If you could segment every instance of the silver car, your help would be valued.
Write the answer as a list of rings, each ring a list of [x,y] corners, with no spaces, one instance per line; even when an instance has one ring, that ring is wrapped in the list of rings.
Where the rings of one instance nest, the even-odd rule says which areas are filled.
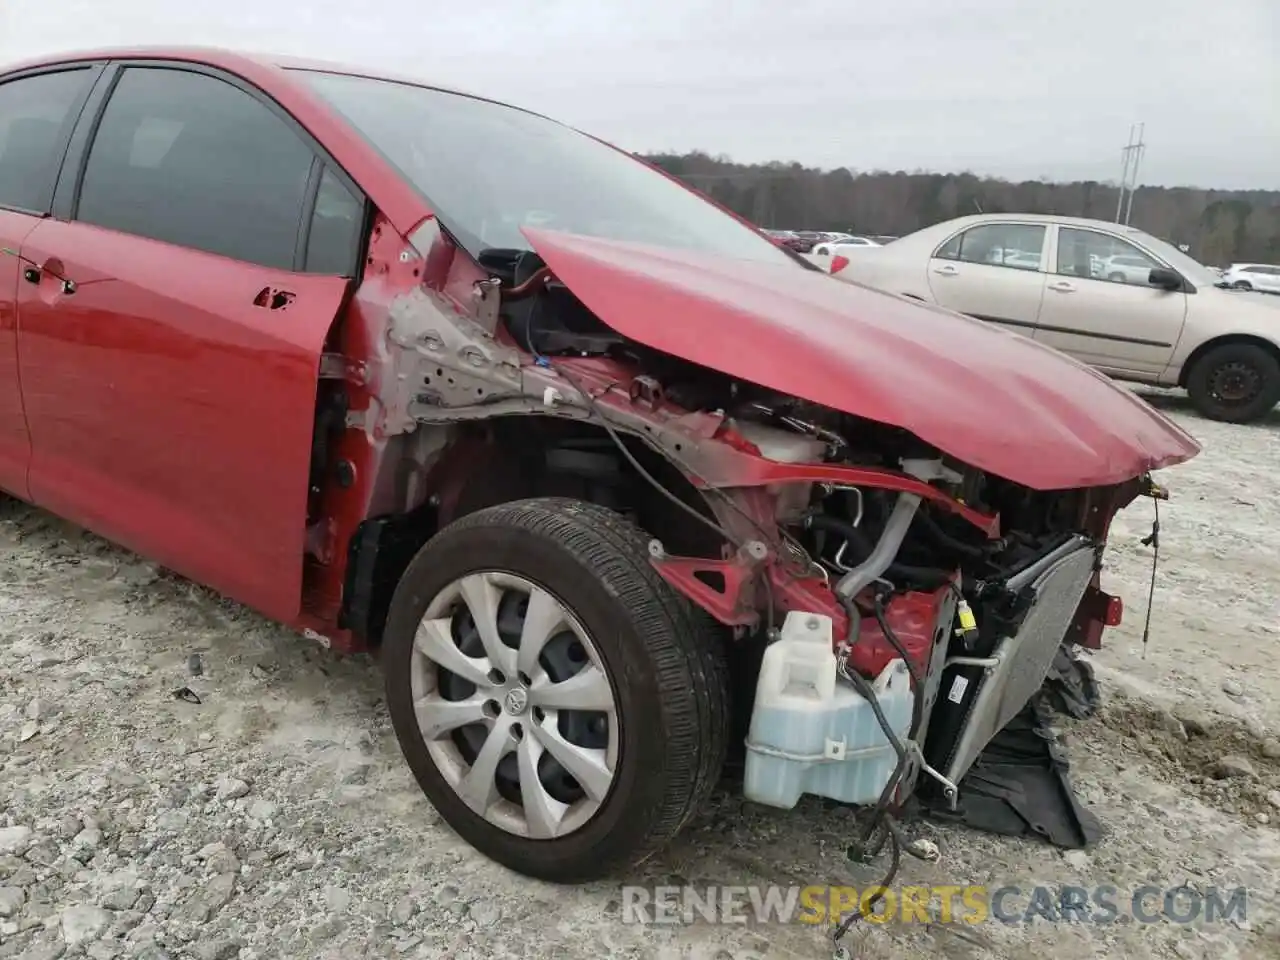
[[[949,220],[842,260],[834,276],[940,306],[1006,327],[1070,355],[1117,379],[1186,388],[1197,410],[1211,419],[1244,423],[1264,417],[1280,400],[1280,310],[1274,302],[1229,289],[1220,277],[1173,246],[1139,230],[1110,222],[1040,215],[990,214]]]

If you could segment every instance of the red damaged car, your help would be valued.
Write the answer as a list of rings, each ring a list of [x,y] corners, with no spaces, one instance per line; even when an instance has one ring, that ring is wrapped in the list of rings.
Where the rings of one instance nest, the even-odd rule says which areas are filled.
[[[525,110],[365,71],[188,49],[88,53],[8,70],[0,88],[0,486],[343,651],[379,648],[393,725],[414,776],[446,821],[483,853],[520,872],[565,882],[598,876],[649,856],[687,823],[734,758],[748,798],[788,808],[804,793],[862,806],[884,822],[919,794],[962,816],[973,764],[1037,691],[1065,644],[1094,647],[1121,610],[1098,581],[1111,517],[1152,486],[1149,471],[1195,456],[1195,441],[1132,395],[1055,351],[948,312],[830,279],[676,181],[604,143]]]

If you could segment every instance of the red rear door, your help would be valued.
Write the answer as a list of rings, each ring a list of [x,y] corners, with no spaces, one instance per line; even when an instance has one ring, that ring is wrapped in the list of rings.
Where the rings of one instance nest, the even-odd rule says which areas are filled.
[[[30,454],[30,441],[23,408],[17,357],[17,326],[16,303],[19,280],[25,268],[19,253],[23,241],[50,209],[56,176],[72,128],[98,69],[96,65],[30,71],[0,79],[0,490],[23,497],[28,497],[27,476]]]
[[[314,145],[258,95],[216,76],[168,67],[138,66],[122,68],[86,155],[73,220],[45,220],[25,240],[21,253],[40,270],[18,283],[21,369],[33,447],[30,487],[34,501],[286,622],[299,614],[311,447],[320,353],[351,284],[364,208],[350,184],[317,155]]]
[[[27,472],[30,455],[30,442],[23,407],[17,360],[16,315],[16,299],[21,266],[17,253],[22,240],[38,221],[34,217],[0,209],[0,490],[23,497],[28,497]]]

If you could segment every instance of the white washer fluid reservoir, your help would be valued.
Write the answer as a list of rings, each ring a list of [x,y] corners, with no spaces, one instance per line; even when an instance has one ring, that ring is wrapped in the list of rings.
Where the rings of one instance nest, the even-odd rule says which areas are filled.
[[[744,795],[753,801],[790,810],[805,793],[856,805],[875,804],[894,770],[898,759],[869,702],[838,674],[830,616],[792,610],[786,617],[779,639],[766,648],[759,676],[746,747]],[[911,722],[913,701],[909,672],[902,659],[895,659],[871,684],[889,724],[901,740],[906,740]]]

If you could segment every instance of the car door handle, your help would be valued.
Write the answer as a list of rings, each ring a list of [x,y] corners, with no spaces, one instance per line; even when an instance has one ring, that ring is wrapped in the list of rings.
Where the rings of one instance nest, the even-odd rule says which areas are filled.
[[[1065,293],[1073,293],[1077,288],[1071,283],[1063,281],[1048,284],[1048,288],[1056,292]]]
[[[942,276],[954,276],[958,274],[958,270],[953,266],[948,265],[943,267],[935,268],[934,272]]]

